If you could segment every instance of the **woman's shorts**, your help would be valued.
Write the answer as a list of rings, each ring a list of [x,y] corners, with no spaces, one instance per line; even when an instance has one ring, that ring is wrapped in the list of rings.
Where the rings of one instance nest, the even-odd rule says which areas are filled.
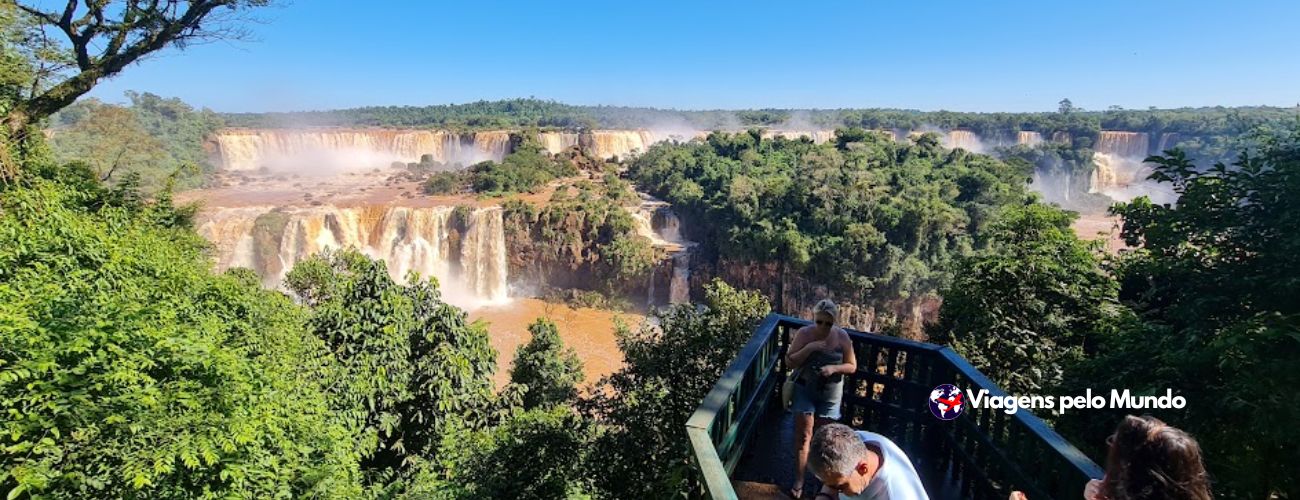
[[[843,383],[840,382],[827,387],[823,390],[811,389],[803,384],[797,383],[793,387],[790,410],[798,414],[812,414],[820,418],[838,420],[841,416],[841,401],[843,393]]]

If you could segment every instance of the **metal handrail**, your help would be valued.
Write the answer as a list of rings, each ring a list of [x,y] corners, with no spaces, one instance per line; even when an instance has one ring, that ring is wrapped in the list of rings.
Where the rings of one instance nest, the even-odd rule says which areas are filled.
[[[952,384],[959,380],[978,389],[987,389],[992,396],[1006,396],[1005,392],[948,347],[877,334],[848,330],[856,349],[869,355],[858,355],[859,370],[846,381],[845,406],[857,405],[861,412],[882,412],[876,418],[904,420],[906,426],[926,444],[926,450],[943,457],[925,457],[943,463],[955,475],[967,475],[963,487],[1003,495],[1008,482],[1024,487],[1032,498],[1055,498],[1079,493],[1083,481],[1103,475],[1098,466],[1031,412],[1023,410],[1009,416],[986,413],[960,417],[955,425],[943,425],[925,411],[911,410],[874,399],[882,392],[899,391],[914,393],[939,379]],[[730,477],[746,446],[754,425],[777,395],[777,381],[784,379],[784,353],[790,329],[811,325],[811,321],[773,313],[765,317],[687,422],[687,431],[708,495],[715,500],[737,499]],[[1001,434],[1009,443],[1019,435],[1042,444],[1065,465],[1063,471],[1039,464],[1028,464],[1034,471],[1027,471],[1005,450],[997,449]],[[1066,477],[1042,477],[1044,467]],[[866,387],[862,394],[852,395],[853,387]],[[887,358],[886,365],[877,365],[877,355]],[[852,424],[852,416],[846,411],[845,422]],[[999,461],[991,464],[979,462],[991,458]],[[930,377],[917,381],[922,371]]]

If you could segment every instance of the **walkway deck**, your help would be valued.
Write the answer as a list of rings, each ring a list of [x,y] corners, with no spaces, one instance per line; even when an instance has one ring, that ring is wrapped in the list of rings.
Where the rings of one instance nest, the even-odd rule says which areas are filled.
[[[751,441],[742,456],[732,476],[739,499],[790,499],[786,492],[794,479],[793,426],[793,414],[773,408],[767,412],[757,424]],[[955,482],[943,482],[944,474],[940,472],[920,471],[926,484],[931,484],[931,500],[956,500],[962,498]],[[812,498],[820,487],[820,481],[809,471],[805,476],[805,498]],[[936,476],[940,479],[937,483],[933,480]]]

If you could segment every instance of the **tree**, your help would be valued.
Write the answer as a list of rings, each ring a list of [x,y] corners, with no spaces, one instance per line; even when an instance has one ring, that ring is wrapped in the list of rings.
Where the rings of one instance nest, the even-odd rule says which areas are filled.
[[[587,463],[592,424],[565,405],[514,411],[498,425],[479,430],[459,427],[444,438],[441,454],[445,478],[436,482],[429,492],[413,492],[412,498],[444,497],[449,498],[508,498],[544,500],[566,498],[589,498],[590,483],[585,477],[589,474],[598,474],[603,465],[596,456],[591,458],[596,462]]]
[[[331,406],[326,387],[339,376],[324,344],[305,330],[306,312],[282,294],[261,289],[255,276],[244,270],[214,276],[204,250],[206,244],[188,228],[185,215],[170,205],[165,195],[148,204],[126,186],[104,189],[85,165],[63,168],[33,165],[25,186],[9,188],[0,195],[0,414],[0,489],[14,498],[80,498],[355,497],[362,494],[358,466],[359,429]]]
[[[417,280],[406,286],[393,282],[383,262],[371,260],[353,248],[342,252],[319,254],[298,263],[286,277],[286,285],[311,311],[308,325],[343,366],[344,376],[334,382],[335,405],[342,412],[360,420],[370,440],[365,465],[375,481],[389,479],[389,474],[406,472],[414,459],[433,456],[442,434],[454,417],[476,427],[486,424],[494,402],[491,379],[495,369],[495,355],[482,324],[467,325],[464,312],[442,301],[436,282]]]
[[[647,326],[636,332],[620,329],[619,344],[626,359],[626,366],[602,381],[601,388],[584,405],[604,429],[594,445],[593,454],[601,459],[601,473],[595,478],[597,485],[612,498],[664,498],[695,490],[698,485],[685,430],[685,422],[752,332],[757,323],[770,310],[767,301],[757,293],[736,290],[718,279],[705,287],[705,299],[699,308],[690,304],[673,306],[659,313],[659,326]]]
[[[527,409],[545,406],[561,405],[573,401],[577,395],[577,385],[583,380],[582,363],[573,349],[565,346],[554,323],[546,318],[539,318],[528,327],[532,338],[516,352],[511,371],[511,383],[522,387],[522,405]]]
[[[1156,165],[1152,179],[1171,183],[1180,196],[1177,205],[1157,205],[1142,197],[1115,208],[1122,217],[1125,242],[1137,248],[1119,261],[1120,299],[1135,312],[1115,335],[1106,337],[1098,357],[1072,374],[1073,387],[1128,387],[1140,394],[1163,394],[1167,388],[1187,399],[1188,409],[1152,413],[1198,437],[1219,493],[1226,497],[1300,498],[1300,486],[1288,479],[1300,466],[1300,450],[1293,446],[1291,426],[1300,419],[1300,409],[1287,398],[1300,383],[1294,360],[1300,355],[1300,229],[1300,128],[1274,134],[1257,153],[1242,153],[1233,165],[1217,164],[1207,169],[1198,168],[1181,152],[1146,159]],[[1089,413],[1060,423],[1076,442],[1100,442],[1122,415]]]
[[[1066,98],[1061,100],[1058,104],[1058,110],[1061,115],[1069,115],[1078,109],[1074,107],[1074,106],[1070,99]]]
[[[1094,350],[1096,330],[1105,327],[1115,314],[1117,283],[1101,266],[1096,246],[1080,241],[1070,228],[1071,217],[1058,209],[1036,204],[1006,210],[992,225],[989,237],[994,241],[986,250],[960,260],[952,283],[941,293],[944,298],[939,321],[928,329],[933,342],[948,344],[1011,394],[1042,393],[1059,385],[1064,369]]]
[[[63,37],[63,42],[56,42],[49,36],[32,36],[28,38],[32,59],[28,60],[30,71],[25,91],[7,111],[3,120],[12,139],[20,141],[29,126],[70,104],[89,91],[101,80],[112,76],[145,57],[169,46],[183,48],[191,44],[220,39],[240,38],[244,34],[236,22],[239,14],[248,9],[267,5],[270,0],[187,0],[181,1],[131,0],[84,2],[69,0],[62,9],[47,10],[37,2],[13,0],[14,4],[27,18],[32,31]]]
[[[112,181],[115,174],[120,178],[127,171],[139,172],[166,168],[164,163],[167,153],[159,141],[145,131],[137,118],[129,109],[90,101],[87,112],[70,127],[57,133],[50,141],[51,146],[57,153],[56,158],[62,161],[81,159],[93,163],[101,181]],[[162,181],[167,175],[156,172],[148,176],[151,181]]]

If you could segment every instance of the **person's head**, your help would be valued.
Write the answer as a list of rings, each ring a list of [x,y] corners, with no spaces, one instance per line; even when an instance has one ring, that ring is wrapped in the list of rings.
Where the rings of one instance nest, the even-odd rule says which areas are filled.
[[[1109,449],[1103,491],[1109,500],[1167,499],[1192,500],[1208,500],[1212,498],[1208,475],[1204,467],[1198,442],[1186,433],[1150,416],[1138,417],[1130,415],[1124,418],[1113,435],[1108,438]]]
[[[838,307],[834,302],[829,299],[822,299],[814,305],[813,312],[814,320],[816,328],[822,330],[828,330],[835,324],[838,313]]]
[[[847,495],[856,495],[865,490],[875,472],[868,461],[868,449],[858,434],[851,428],[842,424],[826,424],[816,431],[812,439],[808,459],[809,466],[825,485]]]

